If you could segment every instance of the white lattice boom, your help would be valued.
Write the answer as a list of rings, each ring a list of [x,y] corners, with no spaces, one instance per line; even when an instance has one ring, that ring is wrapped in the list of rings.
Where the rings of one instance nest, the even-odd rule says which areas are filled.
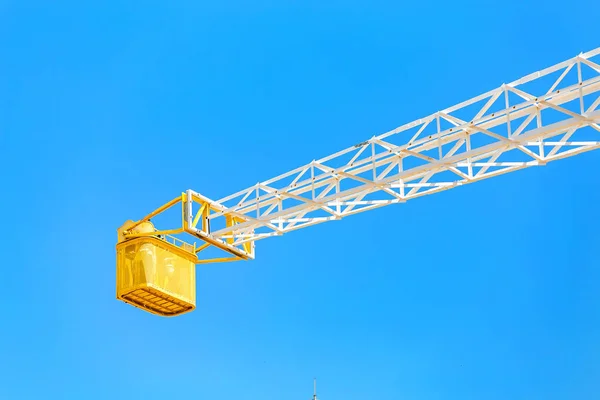
[[[215,228],[220,218],[237,218],[243,222],[205,232],[196,231],[234,247],[261,239],[390,204],[397,203],[532,166],[538,166],[600,147],[600,65],[594,61],[600,53],[598,48],[495,89],[469,100],[410,123],[324,158],[211,203],[221,211],[206,216]],[[186,217],[191,227],[193,215],[191,208]],[[188,195],[206,197],[189,190]]]

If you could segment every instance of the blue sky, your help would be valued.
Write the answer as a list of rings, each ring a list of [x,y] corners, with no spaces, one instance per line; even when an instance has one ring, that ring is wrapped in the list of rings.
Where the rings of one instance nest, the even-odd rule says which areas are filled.
[[[416,200],[259,242],[256,261],[202,266],[197,271],[198,310],[170,320],[147,314],[114,299],[116,228],[126,220],[138,218],[189,187],[216,199],[567,58],[599,46],[600,28],[583,16],[600,15],[600,3],[587,0],[532,2],[510,0],[494,4],[478,1],[430,2],[192,2],[46,2],[0,1],[0,174],[2,185],[3,315],[0,333],[0,399],[165,399],[308,399],[316,375],[322,400],[555,399],[592,397],[600,391],[600,272],[598,268],[600,180],[597,173],[600,153],[594,152]]]

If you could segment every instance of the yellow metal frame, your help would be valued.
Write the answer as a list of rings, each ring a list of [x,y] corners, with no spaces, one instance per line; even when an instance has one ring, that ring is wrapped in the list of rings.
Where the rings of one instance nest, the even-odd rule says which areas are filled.
[[[209,217],[212,213],[222,213],[224,208],[209,199],[188,192],[182,194],[163,205],[136,222],[128,221],[118,231],[119,235],[118,243],[131,239],[148,236],[157,237],[164,236],[163,240],[172,241],[174,245],[181,248],[196,258],[195,264],[227,262],[250,259],[254,258],[254,242],[246,242],[238,246],[234,246],[232,237],[225,240],[210,236]],[[181,202],[181,227],[163,230],[155,230],[148,232],[138,232],[135,228],[170,209]],[[199,258],[199,253],[211,246],[218,248],[231,254],[231,257],[225,257],[206,259]],[[243,217],[225,214],[226,227],[231,227],[248,221]],[[205,242],[199,246],[195,244],[188,244],[174,235],[186,233]],[[198,208],[192,218],[187,218],[186,207],[191,211],[195,204]]]

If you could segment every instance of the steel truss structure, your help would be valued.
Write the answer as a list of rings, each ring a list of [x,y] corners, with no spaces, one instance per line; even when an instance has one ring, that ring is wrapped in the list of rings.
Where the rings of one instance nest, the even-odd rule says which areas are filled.
[[[168,233],[188,232],[206,242],[197,252],[212,244],[231,253],[234,257],[210,261],[254,258],[254,243],[258,240],[391,204],[398,203],[518,170],[600,148],[600,52],[598,48],[494,89],[479,96],[412,122],[331,155],[315,161],[216,201],[190,190],[171,203],[181,202],[183,211],[182,228]]]

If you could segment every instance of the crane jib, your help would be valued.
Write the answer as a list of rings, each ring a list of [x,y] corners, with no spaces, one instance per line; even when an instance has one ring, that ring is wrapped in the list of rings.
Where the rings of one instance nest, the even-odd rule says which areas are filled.
[[[188,190],[137,221],[128,221],[118,229],[117,250],[117,298],[151,313],[172,317],[195,309],[195,264],[254,259],[255,243],[259,240],[388,205],[395,204],[533,166],[545,165],[550,162],[600,148],[600,47],[499,87],[456,105],[409,123],[333,154],[215,201],[193,190]],[[160,230],[150,221],[158,216],[173,220],[173,226]],[[204,256],[212,250],[222,256]]]

